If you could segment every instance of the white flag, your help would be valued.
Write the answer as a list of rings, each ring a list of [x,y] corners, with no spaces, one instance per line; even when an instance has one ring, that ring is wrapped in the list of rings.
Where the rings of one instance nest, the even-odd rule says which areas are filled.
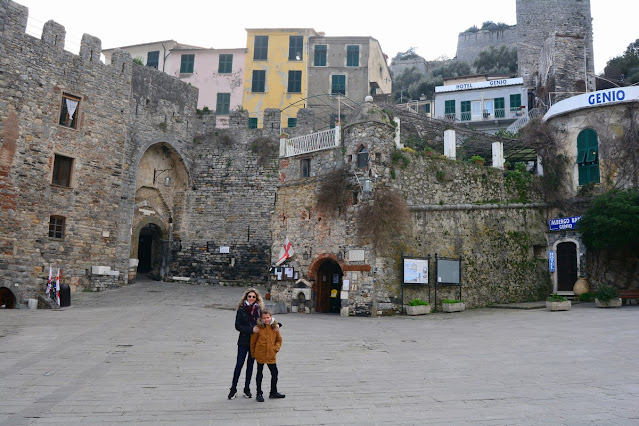
[[[53,280],[52,267],[50,263],[50,268],[48,280],[47,282],[46,293],[47,296],[52,297],[53,295]]]
[[[293,251],[292,245],[289,241],[288,236],[285,240],[283,247],[280,249],[279,258],[275,265],[278,266],[293,255],[294,253],[294,249]]]

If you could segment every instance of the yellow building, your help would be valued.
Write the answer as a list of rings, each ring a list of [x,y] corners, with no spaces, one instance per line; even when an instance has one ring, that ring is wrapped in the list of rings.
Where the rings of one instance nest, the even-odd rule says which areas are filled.
[[[282,110],[281,124],[283,128],[295,126],[295,119],[300,108],[304,108],[307,89],[308,59],[308,37],[323,35],[312,29],[247,29],[247,48],[244,79],[243,108],[249,112],[249,127],[263,127],[264,110],[268,108],[276,108]]]

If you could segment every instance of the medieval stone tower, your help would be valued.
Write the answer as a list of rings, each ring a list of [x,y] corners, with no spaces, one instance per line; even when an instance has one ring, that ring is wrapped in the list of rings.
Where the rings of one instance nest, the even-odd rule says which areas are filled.
[[[556,102],[579,93],[595,90],[594,62],[590,0],[517,0],[516,6],[517,22],[517,42],[519,74],[524,78],[524,84],[533,89],[537,98],[548,105],[549,101]]]

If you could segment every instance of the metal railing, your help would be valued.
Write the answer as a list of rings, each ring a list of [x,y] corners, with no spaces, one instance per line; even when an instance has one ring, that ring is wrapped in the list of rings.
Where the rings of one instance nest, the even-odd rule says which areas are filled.
[[[284,149],[280,151],[280,156],[287,157],[294,156],[326,149],[331,149],[340,145],[340,126],[334,127],[336,128],[288,139],[283,139]]]
[[[471,119],[471,113],[469,112],[462,112],[461,115],[461,121],[470,121]]]
[[[544,112],[542,109],[534,108],[528,111],[524,111],[522,116],[510,125],[506,130],[511,133],[516,133],[527,124],[531,120],[535,118],[543,116]]]

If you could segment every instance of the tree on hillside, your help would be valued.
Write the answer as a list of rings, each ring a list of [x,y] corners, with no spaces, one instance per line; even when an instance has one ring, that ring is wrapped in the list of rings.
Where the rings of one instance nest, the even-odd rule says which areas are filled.
[[[500,74],[513,76],[516,75],[518,69],[517,58],[517,52],[516,48],[509,48],[504,45],[502,45],[498,48],[491,46],[487,49],[480,52],[477,59],[473,63],[477,73],[486,74]]]
[[[607,85],[604,80],[598,80],[597,87],[599,89],[610,87],[614,87],[615,84],[619,86],[628,86],[639,82],[639,38],[629,45],[624,54],[613,58],[608,61],[602,77],[609,81]]]

